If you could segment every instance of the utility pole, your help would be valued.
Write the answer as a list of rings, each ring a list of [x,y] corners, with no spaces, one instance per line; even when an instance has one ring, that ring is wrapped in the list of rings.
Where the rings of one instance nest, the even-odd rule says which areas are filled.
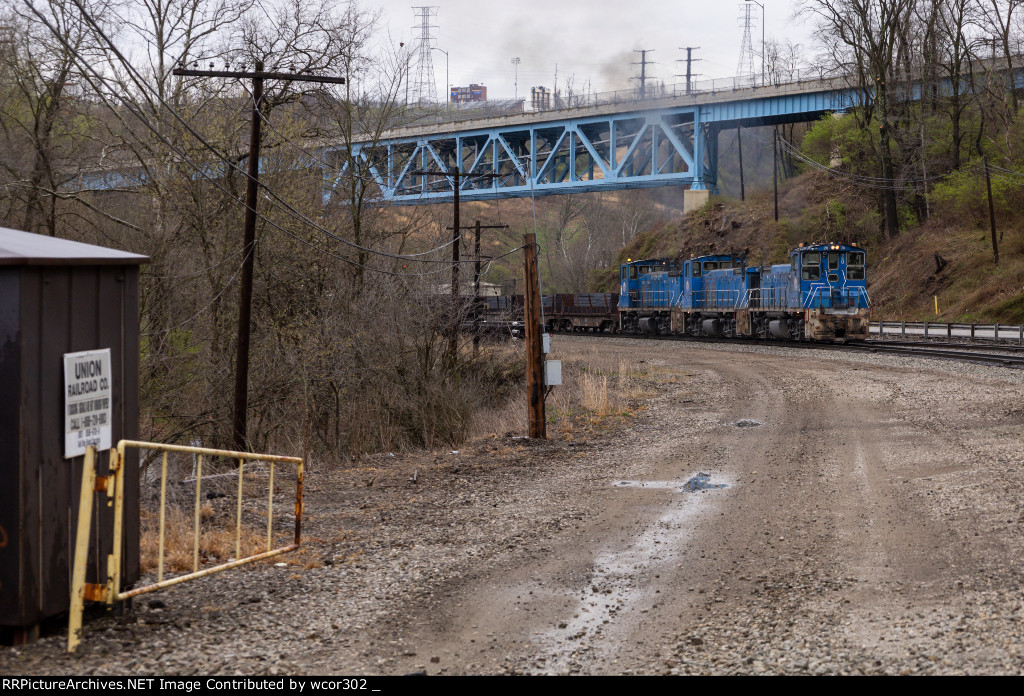
[[[457,165],[447,172],[433,171],[411,171],[409,175],[440,175],[452,178],[453,192],[453,221],[451,290],[453,315],[448,350],[448,359],[454,363],[457,354],[458,324],[455,320],[457,313],[456,309],[458,305],[461,227],[460,226],[460,191],[462,179],[471,177],[490,178],[497,178],[501,175],[494,173],[462,173]]]
[[[538,249],[535,233],[524,234],[524,315],[527,370],[528,414],[529,438],[546,439],[546,432],[544,391],[542,330],[540,311],[541,300],[539,290],[538,263]]]
[[[641,53],[641,63],[633,63],[634,65],[641,64],[641,73],[639,78],[640,84],[640,92],[639,96],[640,100],[645,99],[646,95],[645,82],[646,84],[646,66],[653,61],[647,61],[646,54],[653,51],[653,49],[641,49],[633,51]]]
[[[993,199],[991,188],[990,173],[987,157],[983,158],[985,171],[990,221],[992,246],[994,257],[994,265],[998,267],[999,257],[996,232],[996,228]]]
[[[222,70],[202,70],[176,69],[172,71],[175,76],[198,77],[221,77],[253,80],[253,103],[247,178],[246,201],[242,251],[242,265],[236,350],[236,362],[233,407],[233,446],[236,451],[244,451],[248,448],[247,429],[247,408],[252,292],[254,268],[260,148],[264,79],[276,80],[312,82],[323,84],[345,84],[345,78],[335,77],[319,77],[294,73],[265,72],[263,61],[256,61],[254,72]]]
[[[510,62],[514,67],[514,99],[518,102],[518,66],[521,61],[520,57],[513,57]]]
[[[482,225],[480,220],[476,220],[474,226],[470,227],[463,227],[464,230],[475,230],[475,238],[474,251],[475,255],[474,286],[474,336],[473,341],[474,351],[474,355],[477,355],[479,348],[479,313],[480,299],[481,257],[480,251],[481,235],[481,231],[485,229],[508,229],[509,225]]]
[[[698,47],[687,47],[680,47],[680,50],[685,50],[687,56],[685,60],[686,64],[686,70],[685,74],[686,84],[686,94],[691,94],[692,90],[692,77],[697,76],[692,73],[691,66],[692,62],[698,62],[702,59],[692,59],[692,51],[701,49]]]
[[[778,131],[776,126],[773,132],[773,178],[774,200],[774,218],[777,223],[779,219],[778,196]]]
[[[554,77],[553,88],[553,92],[554,108],[556,109],[560,108],[559,102],[558,79],[558,64],[555,62]]]
[[[745,200],[744,178],[742,154],[742,150],[741,127],[737,126],[737,139],[739,158],[739,168],[741,191],[741,201]]]
[[[446,70],[445,93],[446,111],[451,100],[450,95],[449,69],[449,52],[438,47],[433,47],[433,49],[444,53],[446,57]]]
[[[744,0],[745,2],[757,5],[762,9],[762,18],[761,22],[762,28],[761,56],[762,60],[761,83],[762,87],[766,85],[766,72],[765,67],[766,63],[765,44],[765,6],[757,0]],[[745,42],[749,45],[750,13],[749,5],[745,7],[746,11]]]

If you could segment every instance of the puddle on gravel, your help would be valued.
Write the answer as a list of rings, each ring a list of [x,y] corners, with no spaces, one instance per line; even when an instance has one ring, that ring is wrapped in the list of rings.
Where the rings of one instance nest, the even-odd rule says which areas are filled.
[[[624,480],[613,483],[613,487],[632,488],[665,489],[679,489],[679,482],[675,481],[640,481]]]
[[[758,427],[764,424],[760,422],[752,419],[741,419],[734,424],[736,428],[745,428]]]
[[[727,487],[727,484],[722,483],[718,484],[711,482],[709,474],[700,472],[684,484],[683,490],[693,491],[719,489]]]
[[[538,663],[530,670],[545,674],[557,674],[575,670],[596,651],[601,651],[603,641],[615,642],[615,636],[636,626],[641,617],[661,602],[648,576],[667,566],[674,569],[687,558],[687,545],[693,533],[693,518],[718,497],[685,495],[673,498],[662,513],[646,524],[635,537],[596,556],[588,576],[578,592],[565,595],[575,606],[554,629],[538,631],[534,635],[545,658],[543,666]],[[698,472],[685,483],[678,481],[643,481],[621,480],[612,483],[613,487],[675,490],[685,492],[727,487],[727,484],[711,484],[709,474]]]
[[[636,488],[670,490],[675,490],[692,492],[725,488],[729,484],[721,483],[711,483],[711,474],[699,472],[684,483],[676,481],[645,481],[623,480],[614,483],[612,487],[623,488]]]

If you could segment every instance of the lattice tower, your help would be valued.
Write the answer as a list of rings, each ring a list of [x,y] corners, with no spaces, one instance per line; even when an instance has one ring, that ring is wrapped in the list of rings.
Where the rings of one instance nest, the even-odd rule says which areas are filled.
[[[434,6],[412,7],[418,23],[412,27],[420,29],[419,43],[416,50],[415,65],[409,78],[412,86],[410,101],[414,103],[436,102],[437,98],[436,84],[433,67],[432,56],[435,37],[430,32],[436,25],[431,24],[431,20],[436,17],[438,8]]]
[[[752,37],[752,29],[756,20],[753,11],[753,3],[744,3],[741,7],[743,11],[739,19],[743,27],[743,34],[737,71],[737,76],[742,77],[747,77],[754,79],[756,72],[754,62],[754,53]]]

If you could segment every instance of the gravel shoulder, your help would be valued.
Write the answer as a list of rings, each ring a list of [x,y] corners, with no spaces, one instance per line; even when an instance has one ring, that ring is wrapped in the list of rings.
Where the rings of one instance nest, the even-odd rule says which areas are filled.
[[[281,567],[266,562],[139,598],[130,614],[92,619],[79,654],[67,657],[60,635],[30,646],[0,648],[0,674],[447,674],[916,673],[1021,673],[1024,662],[1024,548],[1023,374],[1003,369],[917,359],[792,349],[558,336],[558,353],[583,360],[597,352],[646,360],[649,398],[633,406],[629,419],[613,419],[541,443],[507,437],[482,438],[454,453],[380,455],[334,471],[312,469],[307,477],[305,547]]]

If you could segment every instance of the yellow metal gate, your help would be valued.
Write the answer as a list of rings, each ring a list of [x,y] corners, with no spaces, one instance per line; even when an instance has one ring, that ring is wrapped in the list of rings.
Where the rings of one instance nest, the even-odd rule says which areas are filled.
[[[72,579],[69,623],[68,652],[74,652],[81,640],[84,601],[104,602],[108,605],[173,585],[295,550],[301,543],[303,464],[302,458],[125,440],[121,440],[110,452],[110,474],[105,477],[96,477],[96,449],[90,446],[86,453],[81,492]],[[121,549],[124,509],[124,455],[127,448],[162,452],[157,582],[125,591],[121,590]],[[235,559],[222,564],[200,569],[199,555],[201,522],[200,513],[204,456],[237,461],[238,495],[235,523]],[[165,517],[169,453],[191,454],[196,456],[195,501],[193,516],[193,555],[192,572],[164,579]],[[246,462],[266,462],[270,464],[267,506],[267,530],[266,551],[241,559],[242,509],[244,471]],[[86,583],[86,573],[93,498],[94,493],[105,493],[107,504],[114,507],[113,553],[108,557],[106,583]],[[273,548],[273,505],[275,464],[295,465],[294,542],[286,546]]]

